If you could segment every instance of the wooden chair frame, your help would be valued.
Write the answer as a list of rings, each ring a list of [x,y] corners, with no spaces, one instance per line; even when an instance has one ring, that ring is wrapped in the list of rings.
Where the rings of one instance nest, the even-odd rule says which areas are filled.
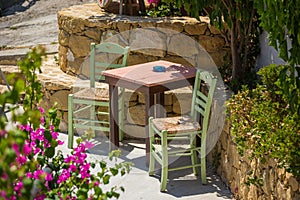
[[[184,118],[180,117],[158,118],[154,119],[153,116],[149,118],[150,153],[149,175],[154,175],[155,161],[159,163],[161,167],[161,185],[160,190],[165,192],[167,184],[168,172],[171,171],[180,170],[188,168],[193,168],[193,172],[195,175],[199,174],[198,166],[201,166],[201,173],[202,183],[206,185],[206,139],[213,96],[215,89],[217,80],[210,72],[197,70],[193,91],[190,115]],[[173,168],[169,168],[169,156],[191,156],[191,165],[182,166]],[[189,148],[172,151],[172,149],[168,150],[169,145],[167,144],[171,141],[177,139],[189,139]],[[203,86],[206,85],[208,89],[207,93],[203,93]],[[197,146],[197,138],[198,136],[201,142],[201,146]],[[200,155],[200,165],[198,162],[198,158],[197,154]],[[157,145],[161,146],[159,149]],[[156,141],[159,141],[158,145]]]
[[[74,129],[79,128],[85,130],[90,130],[93,132],[97,130],[104,132],[109,132],[109,103],[108,91],[102,89],[97,89],[96,84],[98,82],[103,82],[104,78],[101,74],[101,72],[108,69],[125,67],[127,65],[127,61],[130,49],[129,47],[123,47],[117,44],[110,42],[105,42],[97,45],[94,43],[91,44],[90,62],[90,67],[89,71],[90,77],[90,88],[82,90],[76,93],[68,95],[68,147],[73,148]],[[113,54],[118,56],[118,58],[122,57],[121,63],[108,63],[96,61],[96,57],[97,53],[107,53],[108,55]],[[119,119],[124,119],[124,88],[121,88],[119,96]],[[76,113],[84,112],[82,111],[87,111],[91,113],[89,118],[76,117]],[[120,120],[119,129],[120,127],[119,135],[121,141],[123,137],[122,131],[124,120]],[[106,107],[108,111],[96,111],[96,107]],[[79,109],[74,110],[74,105],[79,105],[84,106]],[[108,119],[108,120],[100,119],[96,116],[107,116],[102,118]],[[90,94],[96,98],[90,98],[89,95]],[[78,99],[77,95],[80,96]],[[82,93],[79,95],[77,94]]]

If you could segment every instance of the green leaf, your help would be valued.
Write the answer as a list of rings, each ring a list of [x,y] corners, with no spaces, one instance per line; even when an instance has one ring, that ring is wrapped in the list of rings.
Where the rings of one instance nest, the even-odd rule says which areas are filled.
[[[103,178],[103,184],[106,184],[104,185],[108,184],[111,176],[109,175],[105,175]]]
[[[49,158],[50,158],[54,157],[55,153],[55,148],[51,147],[50,147],[46,149],[45,152],[45,156]]]

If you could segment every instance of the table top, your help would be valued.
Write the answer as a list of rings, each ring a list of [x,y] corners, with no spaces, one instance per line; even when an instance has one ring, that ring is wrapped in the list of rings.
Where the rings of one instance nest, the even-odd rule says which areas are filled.
[[[159,85],[163,85],[171,82],[184,80],[194,78],[196,73],[196,67],[184,66],[180,64],[162,60],[156,61],[150,62],[134,65],[122,68],[107,70],[101,73],[106,77],[112,78],[114,79],[126,81],[140,85],[146,86],[147,87],[151,87]],[[154,66],[163,66],[166,70],[163,72],[155,72],[153,69]]]

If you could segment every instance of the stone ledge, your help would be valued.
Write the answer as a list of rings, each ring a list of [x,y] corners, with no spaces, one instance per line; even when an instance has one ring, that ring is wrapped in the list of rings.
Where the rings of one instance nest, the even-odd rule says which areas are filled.
[[[0,50],[0,65],[17,65],[18,60],[25,58],[25,57],[27,53],[32,47],[32,46],[28,47],[16,47],[12,49],[8,49]],[[56,54],[58,51],[58,44],[52,44],[50,45],[43,45],[46,49],[46,54]]]

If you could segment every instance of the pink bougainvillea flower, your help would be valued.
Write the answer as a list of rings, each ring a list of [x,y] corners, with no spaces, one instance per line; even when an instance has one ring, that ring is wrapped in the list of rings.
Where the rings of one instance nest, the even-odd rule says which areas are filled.
[[[6,192],[1,190],[0,191],[0,197],[1,197],[6,200],[7,199],[8,199],[6,196]]]
[[[90,149],[94,147],[94,144],[92,142],[86,141],[85,141],[84,145],[86,149]]]
[[[61,175],[58,177],[57,184],[61,184],[60,183],[65,181],[70,177],[70,173],[67,171],[69,170],[63,169]]]
[[[57,139],[59,134],[57,132],[51,131],[51,134],[54,140],[55,139],[56,140]]]
[[[41,153],[41,149],[40,148],[36,148],[35,150],[34,148],[34,153],[35,155],[39,153],[40,151]]]
[[[7,132],[6,130],[0,130],[0,137],[2,137],[6,136]]]
[[[32,151],[32,147],[30,143],[26,140],[24,145],[23,148],[23,152],[25,156],[29,155]]]
[[[58,145],[63,145],[64,143],[64,141],[58,140],[57,139]]]
[[[94,187],[97,187],[101,184],[97,181],[94,182]]]
[[[8,177],[6,173],[3,173],[2,176],[3,179],[6,180],[7,180]]]
[[[39,177],[44,174],[44,171],[42,170],[37,170],[33,172],[33,178],[37,179],[41,178]]]
[[[16,153],[18,157],[20,154],[19,149],[19,145],[15,143],[13,145],[12,143],[12,148]]]
[[[26,156],[19,155],[16,159],[17,163],[21,166],[24,165],[24,164],[27,160]]]
[[[148,0],[148,3],[151,4],[152,3],[157,4],[161,1],[159,0]]]
[[[75,172],[77,168],[76,165],[72,164],[69,166],[69,171],[71,172]]]
[[[46,112],[45,111],[44,108],[40,107],[38,108],[39,110],[42,114]]]
[[[48,181],[52,181],[53,179],[52,174],[50,173],[46,173],[46,175],[45,180]]]
[[[47,197],[46,196],[45,194],[41,194],[37,195],[34,199],[35,200],[43,200]]]
[[[18,181],[15,186],[14,189],[17,193],[20,193],[23,188],[23,182],[22,181]]]
[[[27,178],[33,178],[33,174],[31,172],[27,172],[26,175]]]
[[[88,163],[85,164],[81,166],[80,167],[80,174],[82,179],[84,179],[90,177],[89,168],[90,168],[90,164]]]

